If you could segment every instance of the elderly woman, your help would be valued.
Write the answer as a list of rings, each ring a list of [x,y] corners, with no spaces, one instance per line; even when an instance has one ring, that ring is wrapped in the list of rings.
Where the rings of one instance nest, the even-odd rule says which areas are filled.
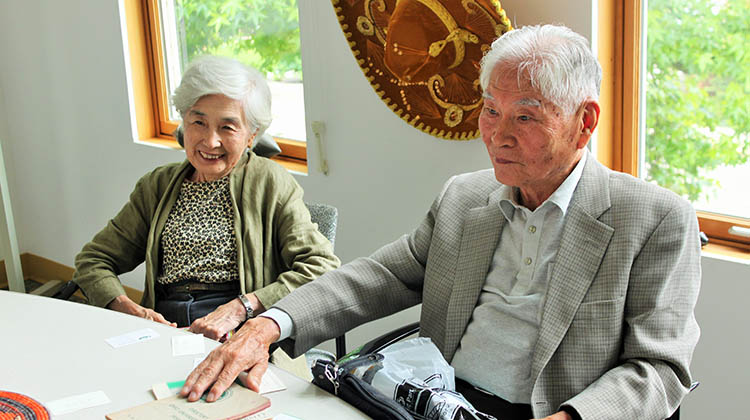
[[[190,326],[190,330],[217,340],[295,289],[340,264],[329,241],[318,232],[303,201],[303,190],[285,170],[270,160],[255,155],[249,148],[271,122],[271,100],[268,85],[257,71],[228,58],[205,57],[192,62],[172,99],[183,120],[176,134],[188,160],[159,167],[140,178],[124,207],[77,255],[74,279],[92,304],[175,326]],[[144,261],[146,270],[144,296],[139,304],[128,298],[117,276],[133,269]]]

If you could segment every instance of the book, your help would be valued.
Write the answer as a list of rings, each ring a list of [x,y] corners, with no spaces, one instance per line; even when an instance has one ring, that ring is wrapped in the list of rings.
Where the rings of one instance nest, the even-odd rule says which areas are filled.
[[[186,398],[182,398],[177,395],[167,398],[157,400],[106,415],[106,420],[140,420],[163,419],[182,419],[189,420],[198,418],[222,420],[232,420],[241,419],[270,407],[270,400],[236,383],[227,389],[217,401],[211,403],[205,402],[205,396],[196,402],[188,402]]]

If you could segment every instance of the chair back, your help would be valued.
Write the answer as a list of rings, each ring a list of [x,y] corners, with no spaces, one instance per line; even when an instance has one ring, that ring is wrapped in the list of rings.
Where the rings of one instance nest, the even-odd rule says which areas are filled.
[[[326,204],[312,203],[306,203],[305,203],[310,213],[312,222],[318,224],[318,229],[331,243],[333,247],[335,245],[335,241],[338,213],[337,208]]]
[[[335,247],[335,241],[338,213],[337,208],[329,205],[316,203],[306,203],[305,203],[310,213],[312,222],[318,224],[318,229],[331,243],[332,247]],[[345,334],[335,338],[336,356],[337,359],[344,356],[346,347]]]

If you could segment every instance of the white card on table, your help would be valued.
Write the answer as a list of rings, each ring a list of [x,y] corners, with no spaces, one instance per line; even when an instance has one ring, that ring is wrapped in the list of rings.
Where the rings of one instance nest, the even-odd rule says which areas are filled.
[[[202,334],[189,334],[191,335],[177,336],[172,337],[172,346],[173,356],[179,356],[199,354],[205,353],[205,342]]]
[[[48,402],[44,405],[55,415],[62,415],[74,412],[83,409],[93,407],[110,403],[111,401],[102,390],[89,393],[71,396]]]
[[[278,376],[273,373],[269,368],[263,375],[259,389],[259,394],[265,394],[273,392],[285,390],[287,388]]]
[[[122,335],[109,338],[105,340],[108,344],[114,348],[117,348],[136,343],[146,341],[159,337],[159,334],[150,328],[139,330],[128,333]]]

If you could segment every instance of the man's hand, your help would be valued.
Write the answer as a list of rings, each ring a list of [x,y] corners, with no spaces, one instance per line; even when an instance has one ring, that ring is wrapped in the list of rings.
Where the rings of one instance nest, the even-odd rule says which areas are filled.
[[[572,417],[567,412],[563,411],[560,411],[552,415],[539,420],[572,420]]]
[[[278,326],[272,319],[259,317],[247,321],[240,330],[226,342],[212,351],[204,361],[198,365],[188,377],[180,394],[191,402],[198,400],[209,387],[213,384],[206,399],[207,402],[215,402],[239,375],[242,371],[249,371],[247,376],[242,379],[245,386],[257,392],[260,385],[261,379],[267,368],[269,355],[268,350],[270,345],[280,337],[280,331]]]
[[[142,306],[134,302],[125,295],[120,295],[111,301],[107,306],[107,308],[153,321],[175,327],[178,325],[167,320],[159,313],[151,309]]]
[[[246,311],[244,306],[239,299],[234,299],[229,302],[220,306],[207,315],[194,321],[189,327],[189,331],[198,334],[202,334],[207,337],[215,340],[219,340],[228,332],[233,330],[246,319]]]

